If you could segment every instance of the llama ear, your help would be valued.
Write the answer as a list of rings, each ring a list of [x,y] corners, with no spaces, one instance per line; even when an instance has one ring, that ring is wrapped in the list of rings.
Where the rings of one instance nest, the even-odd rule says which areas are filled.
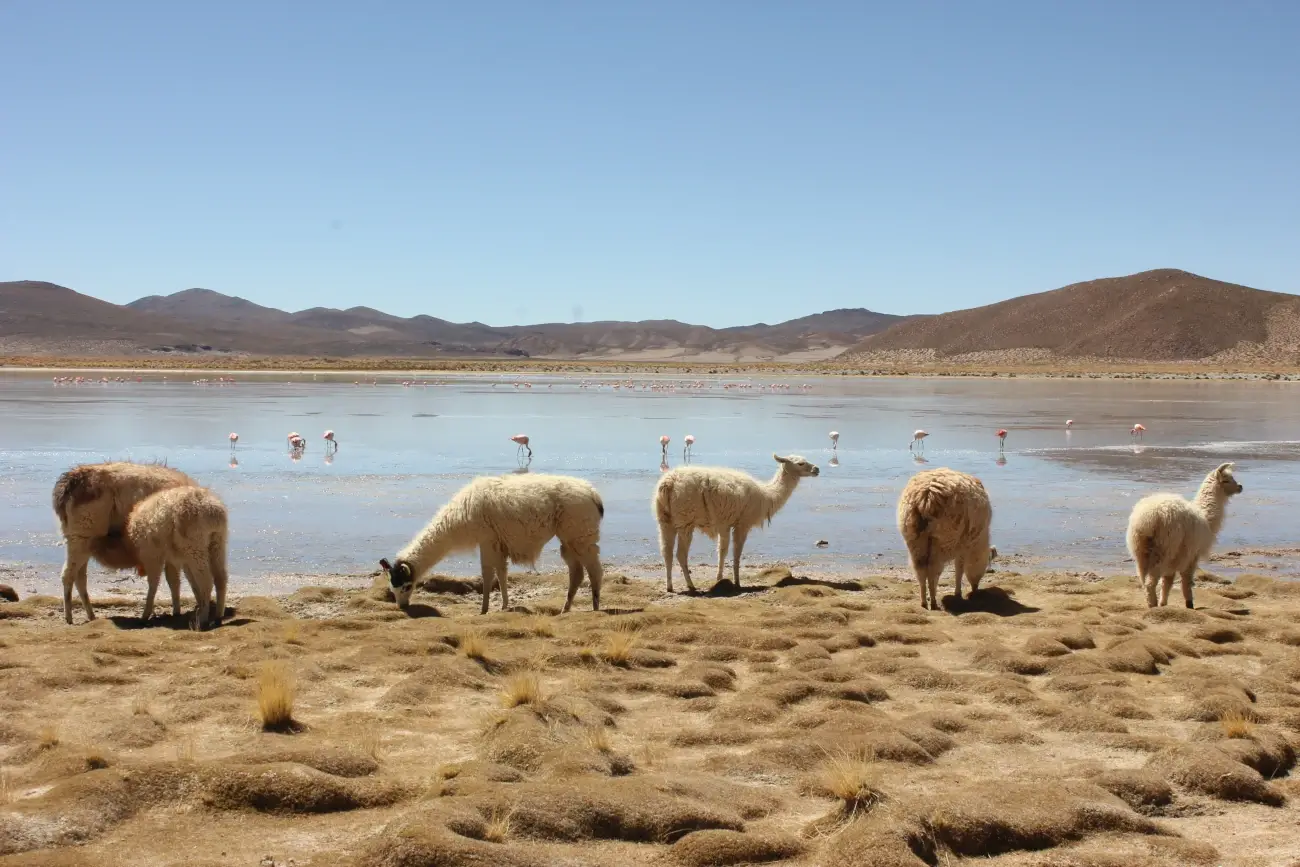
[[[386,572],[390,572],[392,567],[386,558],[381,558],[379,562],[382,568]]]
[[[997,548],[991,545],[990,550],[989,560],[992,561],[997,558],[998,554]]]
[[[1222,476],[1228,473],[1231,473],[1234,467],[1234,463],[1228,462],[1220,465],[1216,470],[1216,475]]]
[[[772,457],[776,462],[784,464],[788,464],[789,460],[786,458],[773,453]]]

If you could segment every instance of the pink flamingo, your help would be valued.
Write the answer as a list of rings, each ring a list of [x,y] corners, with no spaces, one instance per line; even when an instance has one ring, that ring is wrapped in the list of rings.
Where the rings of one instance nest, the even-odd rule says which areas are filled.
[[[333,448],[333,450],[337,450],[338,444],[333,430],[326,430],[323,435],[323,439],[327,442],[327,449]]]
[[[920,444],[922,449],[924,448],[923,441],[929,435],[928,432],[922,429],[917,429],[913,435],[913,441],[909,446],[909,450],[912,450],[913,446]]]
[[[239,437],[238,433],[232,432],[229,435],[229,439],[230,445],[232,452],[235,450]]]
[[[837,449],[838,441],[840,435],[838,431],[831,431],[829,435],[832,443],[832,449],[835,450]]]
[[[1065,423],[1067,430],[1071,428],[1073,424],[1073,420],[1071,419],[1067,419]]]
[[[527,451],[527,457],[531,459],[532,455],[530,444],[530,438],[524,434],[517,434],[510,437],[510,440],[518,445],[517,452]]]
[[[667,435],[662,435],[659,439],[661,446],[662,456],[666,461],[667,448],[670,442],[670,437]]]
[[[305,439],[297,432],[290,432],[287,438],[291,450],[295,451],[299,451],[305,448]]]
[[[687,434],[684,438],[685,447],[684,445],[683,459],[685,459],[689,456],[696,438],[692,434]]]
[[[1001,452],[1004,448],[1006,437],[1009,432],[1005,429],[999,429],[996,434],[999,440],[999,451]]]
[[[1136,423],[1132,428],[1130,432],[1131,437],[1138,439],[1141,439],[1146,427],[1140,423]]]

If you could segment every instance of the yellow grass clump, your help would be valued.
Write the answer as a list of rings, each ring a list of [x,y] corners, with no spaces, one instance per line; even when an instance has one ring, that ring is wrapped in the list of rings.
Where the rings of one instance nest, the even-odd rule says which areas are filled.
[[[40,731],[38,737],[38,745],[41,750],[49,750],[59,745],[61,740],[59,727],[56,725],[46,725]]]
[[[293,716],[295,696],[295,687],[291,674],[282,662],[268,662],[263,665],[259,677],[257,691],[258,714],[264,731],[277,732],[290,732],[295,730],[298,725]]]
[[[828,793],[840,800],[845,814],[851,818],[859,812],[868,810],[882,799],[878,787],[881,775],[880,769],[870,763],[852,757],[831,757],[823,767],[819,776],[819,783]]]
[[[509,810],[494,810],[484,826],[483,840],[493,843],[502,843],[509,837],[511,829],[511,814]]]
[[[483,661],[487,659],[487,642],[481,633],[476,630],[468,629],[458,635],[457,642],[457,649],[465,657],[478,661]]]
[[[1254,728],[1253,722],[1248,715],[1238,710],[1229,710],[1221,716],[1219,720],[1224,736],[1233,739],[1243,739],[1248,738],[1252,735]]]
[[[507,708],[512,708],[524,705],[536,706],[543,702],[543,694],[540,681],[536,674],[525,672],[512,675],[504,682],[502,692],[502,703]]]
[[[628,664],[630,656],[637,643],[638,635],[635,631],[626,629],[619,629],[606,634],[604,650],[601,655],[604,660],[611,665],[624,666]]]

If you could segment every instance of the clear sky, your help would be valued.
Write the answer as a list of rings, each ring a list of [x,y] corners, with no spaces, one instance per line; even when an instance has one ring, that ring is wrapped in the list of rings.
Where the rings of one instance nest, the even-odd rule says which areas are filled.
[[[0,0],[0,279],[47,279],[114,302],[201,286],[285,309],[364,304],[391,312],[500,323],[671,317],[711,325],[772,322],[842,306],[911,314],[967,307],[1098,277],[1171,266],[1261,288],[1300,293],[1300,2],[1149,0],[887,2],[766,0],[440,2]]]

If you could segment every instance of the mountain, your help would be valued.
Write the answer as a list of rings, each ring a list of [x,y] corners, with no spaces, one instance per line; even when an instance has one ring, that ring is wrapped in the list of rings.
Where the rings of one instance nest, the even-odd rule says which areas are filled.
[[[120,307],[53,284],[19,281],[0,284],[0,354],[123,355],[164,352],[222,352],[273,356],[538,357],[648,360],[769,361],[826,359],[865,337],[903,318],[860,309],[830,311],[775,325],[761,324],[720,329],[668,320],[632,322],[547,323],[524,326],[495,327],[476,322],[456,323],[423,314],[405,319],[363,305],[346,309],[315,308],[291,313],[197,287],[165,296],[147,296]]]
[[[1300,359],[1300,297],[1215,280],[1179,270],[1161,269],[1120,277],[1094,280],[971,309],[909,319],[861,340],[837,359],[847,362],[927,357],[940,358],[982,353],[986,360],[1005,358],[1099,358],[1119,360],[1169,361],[1248,357],[1283,362]]]

